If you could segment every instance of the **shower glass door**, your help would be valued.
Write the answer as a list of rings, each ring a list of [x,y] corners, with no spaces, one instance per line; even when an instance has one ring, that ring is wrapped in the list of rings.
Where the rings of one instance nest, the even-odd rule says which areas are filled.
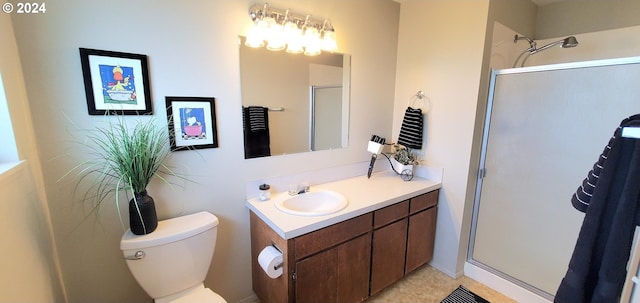
[[[322,150],[333,149],[342,147],[342,133],[343,127],[342,122],[343,118],[342,109],[342,86],[311,86],[310,123],[310,150]]]
[[[608,60],[493,71],[484,135],[480,167],[482,177],[478,179],[469,262],[474,264],[547,298],[553,297],[566,271],[584,215],[571,206],[570,199],[595,162],[622,119],[640,112],[640,87],[636,84],[640,76],[640,58],[632,60]]]

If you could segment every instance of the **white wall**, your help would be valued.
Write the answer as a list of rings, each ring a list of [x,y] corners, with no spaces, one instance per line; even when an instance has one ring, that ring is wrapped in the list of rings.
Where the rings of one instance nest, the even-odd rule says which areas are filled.
[[[535,27],[535,34],[530,36],[541,39],[607,30],[615,29],[640,25],[640,20],[637,15],[640,15],[640,2],[633,0],[610,0],[606,1],[596,0],[582,0],[580,1],[557,1],[540,7],[536,16]]]
[[[475,117],[482,64],[485,32],[487,21],[489,1],[465,0],[458,1],[436,0],[431,1],[405,0],[401,6],[394,116],[393,138],[396,140],[407,103],[417,91],[423,90],[430,101],[430,110],[425,117],[425,128],[423,148],[420,153],[426,164],[444,168],[442,187],[440,194],[434,258],[431,265],[452,276],[461,276],[466,253],[466,242],[468,238],[468,225],[463,218],[467,207],[465,203]]]
[[[3,242],[2,256],[0,260],[0,302],[64,302],[64,291],[61,285],[60,272],[51,232],[51,224],[43,190],[40,163],[36,149],[32,125],[19,57],[10,16],[3,13],[0,17],[0,69],[6,94],[7,103],[14,129],[19,158],[24,161],[11,169],[0,174],[0,238]]]
[[[55,158],[73,149],[71,141],[81,139],[81,133],[73,129],[65,115],[79,125],[90,128],[106,118],[87,114],[78,49],[82,47],[145,54],[149,56],[150,83],[155,118],[166,119],[164,96],[210,96],[216,98],[219,148],[175,153],[171,163],[186,168],[196,183],[187,183],[184,188],[171,189],[158,182],[150,184],[149,192],[155,199],[160,219],[203,210],[212,211],[220,220],[215,256],[205,284],[222,295],[231,303],[252,296],[251,283],[248,212],[245,206],[245,185],[248,180],[297,173],[367,160],[366,144],[372,133],[391,137],[399,11],[399,4],[388,0],[349,1],[337,0],[272,0],[269,5],[330,18],[338,36],[339,51],[352,55],[349,147],[345,149],[245,160],[243,155],[242,128],[237,36],[246,34],[250,24],[247,10],[253,1],[182,1],[160,2],[148,0],[134,1],[117,0],[107,3],[77,0],[47,1],[47,13],[39,15],[13,15],[13,25],[19,48],[40,156],[43,160],[43,177],[69,302],[150,302],[149,298],[131,276],[118,248],[122,232],[114,206],[102,207],[98,222],[91,217],[83,222],[87,210],[73,200],[73,183],[56,183],[61,175],[85,156]]]

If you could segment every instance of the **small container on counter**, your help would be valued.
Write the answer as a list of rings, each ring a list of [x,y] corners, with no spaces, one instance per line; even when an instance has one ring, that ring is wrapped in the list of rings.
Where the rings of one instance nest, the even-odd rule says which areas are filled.
[[[270,193],[270,186],[267,184],[263,184],[259,186],[259,198],[261,201],[265,201],[270,199],[271,194]]]

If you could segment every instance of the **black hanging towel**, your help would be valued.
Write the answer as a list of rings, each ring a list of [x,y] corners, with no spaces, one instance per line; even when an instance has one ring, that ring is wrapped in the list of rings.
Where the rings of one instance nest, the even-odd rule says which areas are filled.
[[[423,119],[422,110],[419,108],[415,109],[409,106],[406,110],[400,131],[398,142],[398,144],[402,145],[408,148],[417,149],[422,149],[422,143]]]
[[[259,106],[250,106],[247,108],[248,112],[248,120],[249,128],[252,132],[256,132],[266,130],[267,126],[268,108]]]
[[[635,226],[640,224],[640,152],[640,139],[622,137],[623,127],[640,127],[640,115],[635,115],[623,120],[586,179],[572,198],[572,203],[575,208],[586,213],[567,271],[555,295],[554,302],[559,303],[587,302],[596,303],[618,302],[625,280],[627,262],[630,254]]]
[[[269,156],[271,155],[270,150],[270,138],[268,112],[268,108],[256,106],[243,107],[243,127],[245,159]]]

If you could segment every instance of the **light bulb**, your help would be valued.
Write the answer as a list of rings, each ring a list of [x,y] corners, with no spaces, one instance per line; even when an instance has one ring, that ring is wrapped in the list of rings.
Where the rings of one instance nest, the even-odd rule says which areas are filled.
[[[325,31],[323,37],[321,46],[322,50],[328,51],[332,52],[337,50],[337,48],[336,35],[334,31]]]
[[[262,30],[257,24],[254,24],[250,29],[248,33],[245,41],[245,45],[249,47],[256,48],[258,48],[264,46],[264,39],[263,35]]]
[[[284,29],[283,25],[278,24],[274,22],[271,26],[269,30],[270,32],[268,40],[267,49],[274,51],[282,50],[285,46],[286,41],[285,43]]]
[[[317,44],[312,44],[314,45],[307,45],[305,48],[304,54],[308,56],[315,56],[320,54],[321,53],[321,49],[320,48]]]
[[[292,35],[300,35],[301,33],[301,29],[292,21],[290,20],[285,23],[284,28],[285,35],[288,37]]]
[[[303,48],[302,31],[293,21],[289,21],[284,25],[284,30],[285,38],[287,42],[287,53],[303,53]]]
[[[304,40],[305,46],[305,50],[304,54],[310,56],[314,56],[320,54],[321,51],[320,46],[320,42],[318,29],[314,27],[310,27],[305,30]]]
[[[285,50],[289,53],[295,53],[293,54],[301,53],[304,51],[303,44],[299,41],[301,40],[295,41],[291,41],[291,39],[287,45],[287,49]]]

